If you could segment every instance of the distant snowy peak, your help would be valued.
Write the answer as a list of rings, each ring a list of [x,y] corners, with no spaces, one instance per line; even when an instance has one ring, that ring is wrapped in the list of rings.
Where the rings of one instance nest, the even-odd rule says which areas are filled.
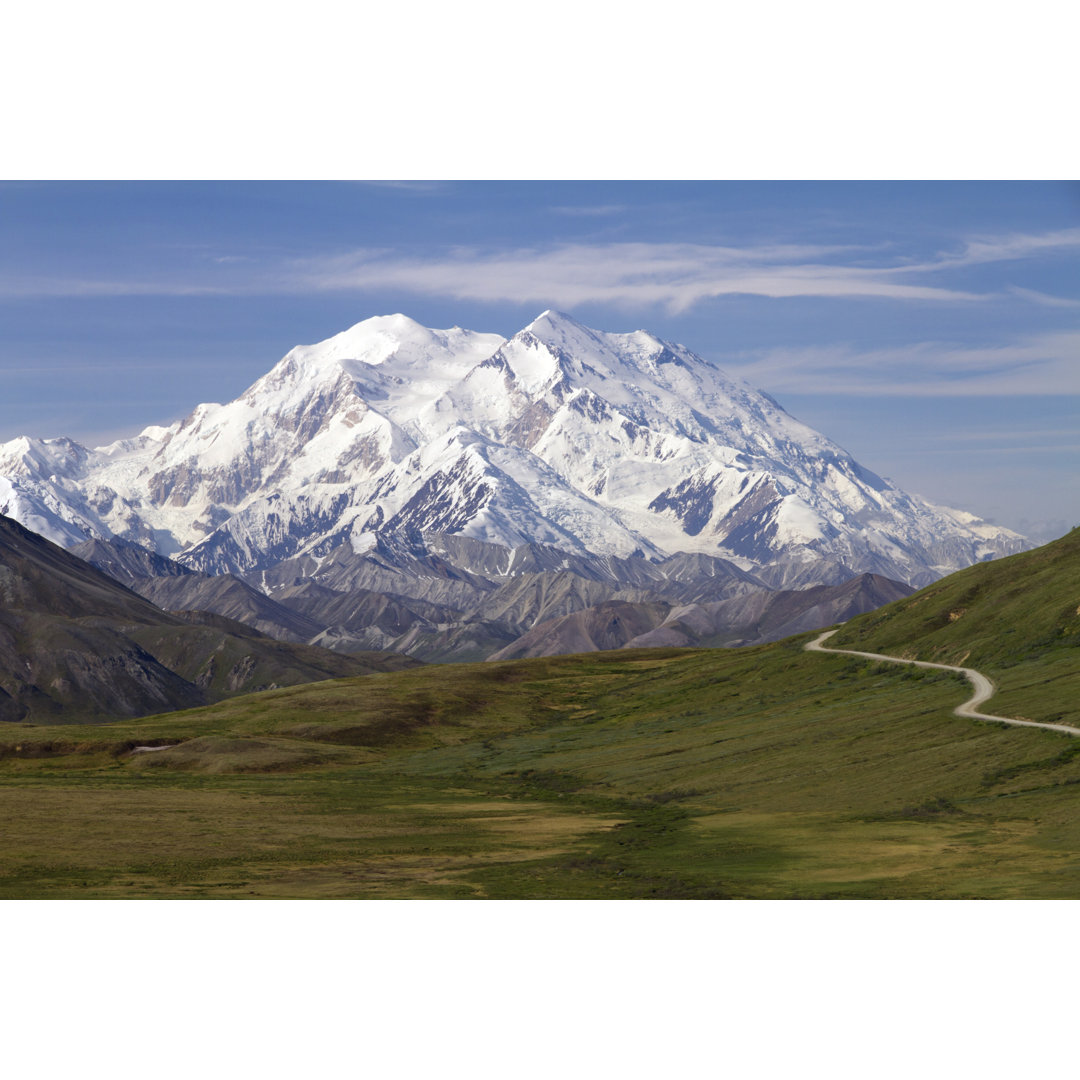
[[[91,451],[67,439],[18,439],[0,447],[0,508],[62,543],[119,535],[211,572],[261,570],[298,555],[322,556],[341,544],[365,551],[382,536],[440,534],[512,548],[539,543],[577,555],[660,558],[681,551],[735,559],[746,568],[785,564],[770,579],[782,581],[865,571],[917,583],[992,555],[1020,550],[1022,538],[961,512],[933,507],[867,471],[834,443],[785,412],[772,398],[727,375],[686,348],[642,331],[609,333],[592,330],[561,312],[547,311],[511,338],[460,329],[432,330],[401,314],[369,318],[317,344],[298,346],[231,403],[198,405],[184,420]]]
[[[53,475],[73,478],[82,474],[93,453],[80,444],[66,437],[45,439],[22,436],[0,446],[0,475],[38,478]]]
[[[317,388],[337,387],[345,377],[361,400],[399,425],[408,424],[425,405],[452,386],[500,347],[504,340],[500,335],[470,332],[457,327],[447,330],[430,330],[401,314],[370,318],[316,345],[296,347],[265,376],[251,386],[242,398],[272,413],[294,411],[306,403]]]
[[[0,475],[0,516],[12,518],[28,529],[63,547],[70,547],[97,533],[92,522],[31,481]]]
[[[620,334],[593,331],[564,314],[549,310],[503,345],[491,359],[470,374],[459,390],[452,391],[458,409],[468,401],[461,391],[474,389],[474,400],[505,421],[528,409],[534,414],[564,406],[599,425],[635,426],[698,443],[710,442],[739,450],[772,450],[782,442],[797,442],[843,454],[842,450],[785,412],[773,399],[726,374],[681,345],[668,343],[645,331]],[[493,401],[499,382],[500,374],[506,391],[501,400]]]

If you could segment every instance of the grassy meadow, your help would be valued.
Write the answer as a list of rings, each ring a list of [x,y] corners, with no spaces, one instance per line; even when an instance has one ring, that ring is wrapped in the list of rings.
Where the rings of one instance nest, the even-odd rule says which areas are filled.
[[[234,897],[515,898],[819,898],[1076,897],[1080,886],[1080,738],[958,719],[950,711],[967,693],[967,683],[948,674],[802,651],[807,636],[746,650],[643,650],[419,669],[268,691],[200,709],[96,727],[0,726],[0,898]],[[1044,654],[1001,674],[1002,700],[1038,685],[1041,710],[1069,712],[1071,701],[1051,702],[1055,687],[1075,684],[1068,657]],[[1066,665],[1057,681],[1041,682],[1055,663]]]
[[[945,578],[904,599],[849,621],[829,642],[829,647],[852,648],[905,657],[974,667],[988,675],[999,687],[990,711],[1018,718],[1080,726],[1080,531],[1079,527],[1051,544],[1007,558],[978,564]]]

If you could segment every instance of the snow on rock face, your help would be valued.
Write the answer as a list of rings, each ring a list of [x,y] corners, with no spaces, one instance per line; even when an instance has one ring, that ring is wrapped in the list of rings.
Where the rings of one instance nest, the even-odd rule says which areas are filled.
[[[0,475],[0,515],[13,518],[25,527],[64,547],[69,547],[81,542],[94,532],[92,523],[71,512],[65,517],[57,499],[51,498],[48,492],[41,492],[10,477]]]
[[[704,553],[759,566],[784,561],[810,568],[832,564],[920,583],[980,559],[1021,549],[1023,539],[965,513],[931,506],[860,467],[844,450],[786,413],[772,398],[723,373],[688,350],[642,331],[623,334],[597,332],[558,312],[547,311],[511,339],[461,329],[431,330],[402,315],[372,317],[316,345],[297,347],[232,403],[199,405],[184,421],[91,451],[70,440],[17,439],[0,446],[0,510],[64,544],[113,534],[173,555],[194,568],[214,572],[260,570],[297,555],[323,556],[340,543],[369,548],[375,536],[400,532],[442,533],[512,548],[533,542],[580,554],[660,557],[679,551]]]

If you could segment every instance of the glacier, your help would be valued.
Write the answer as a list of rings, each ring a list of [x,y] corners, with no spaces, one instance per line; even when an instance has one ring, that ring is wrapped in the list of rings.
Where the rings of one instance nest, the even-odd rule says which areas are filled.
[[[64,546],[114,537],[133,542],[206,574],[235,573],[253,581],[287,559],[326,557],[343,546],[360,555],[387,537],[462,537],[509,550],[537,544],[578,556],[638,557],[657,562],[683,551],[727,559],[775,587],[826,583],[869,572],[919,586],[971,563],[1023,550],[1025,538],[963,511],[931,505],[861,466],[842,448],[786,412],[774,399],[680,346],[642,330],[619,334],[591,330],[564,313],[546,311],[511,338],[461,329],[432,330],[401,314],[369,318],[317,344],[296,347],[233,402],[199,404],[182,421],[92,450],[70,440],[21,437],[0,445],[0,512]]]

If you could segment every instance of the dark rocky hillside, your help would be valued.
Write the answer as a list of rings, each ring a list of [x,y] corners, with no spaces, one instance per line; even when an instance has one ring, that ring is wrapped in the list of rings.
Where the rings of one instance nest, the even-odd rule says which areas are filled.
[[[400,668],[416,662],[398,655],[344,655],[313,647],[276,641],[237,623],[200,614],[184,617],[167,613],[97,569],[8,518],[0,516],[0,720],[63,723],[117,719],[209,703],[231,695],[265,688]]]
[[[161,607],[171,611],[198,609],[233,619],[282,640],[307,643],[340,652],[391,651],[431,662],[460,662],[624,647],[756,644],[835,623],[910,594],[911,588],[878,575],[838,573],[835,584],[801,589],[774,589],[729,561],[699,553],[683,553],[661,560],[580,556],[533,543],[511,550],[476,540],[436,533],[414,533],[381,540],[374,549],[358,555],[348,543],[331,550],[324,559],[295,559],[246,581],[230,574],[211,576],[190,571],[121,540],[96,541],[73,548]]]
[[[685,604],[657,601],[641,603],[610,601],[572,614],[545,620],[489,658],[495,660],[619,648],[709,646],[740,646],[775,641],[794,634],[840,622],[912,593],[912,587],[867,573],[836,586],[821,586],[805,590],[753,591],[721,601]]]

